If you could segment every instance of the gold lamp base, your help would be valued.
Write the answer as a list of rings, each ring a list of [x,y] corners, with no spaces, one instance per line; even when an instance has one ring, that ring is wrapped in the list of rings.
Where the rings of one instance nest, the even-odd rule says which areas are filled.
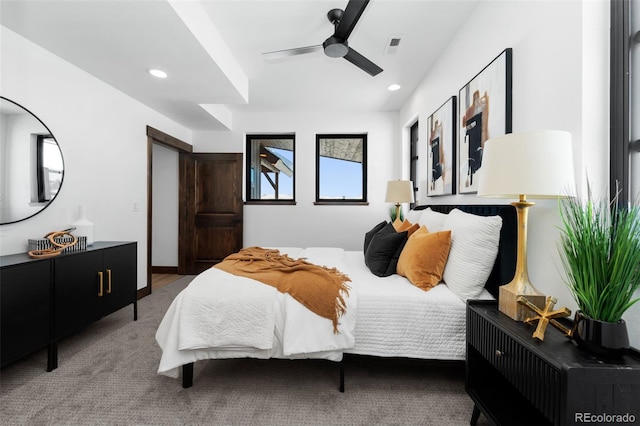
[[[546,297],[531,286],[526,292],[508,284],[499,288],[499,310],[506,315],[516,321],[523,321],[532,316],[531,310],[525,306],[517,302],[518,297],[523,296],[530,302],[543,310],[546,303]]]
[[[523,321],[531,316],[531,312],[523,305],[519,304],[517,300],[519,296],[523,296],[532,303],[542,309],[544,309],[546,302],[545,296],[536,289],[529,281],[527,269],[527,228],[528,208],[536,204],[535,203],[526,201],[526,195],[520,195],[520,200],[511,204],[516,207],[518,223],[518,236],[516,266],[514,278],[510,283],[499,287],[499,302],[498,306],[500,311],[511,318],[516,321]]]

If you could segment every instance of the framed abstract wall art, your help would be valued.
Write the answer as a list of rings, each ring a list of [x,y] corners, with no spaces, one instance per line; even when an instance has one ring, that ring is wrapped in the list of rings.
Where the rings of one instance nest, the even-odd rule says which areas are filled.
[[[512,48],[507,48],[460,90],[458,97],[458,175],[458,193],[477,193],[478,182],[481,174],[484,144],[487,139],[512,132]]]
[[[452,96],[429,117],[427,121],[427,161],[428,165],[427,188],[427,196],[431,196],[450,195],[455,193],[456,171],[455,163],[456,159],[456,97]]]

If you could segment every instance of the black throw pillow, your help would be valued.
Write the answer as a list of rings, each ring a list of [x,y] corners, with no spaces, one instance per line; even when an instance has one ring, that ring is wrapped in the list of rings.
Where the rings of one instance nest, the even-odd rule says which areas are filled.
[[[382,221],[376,225],[369,231],[365,234],[364,243],[364,247],[363,252],[366,253],[369,245],[374,235],[387,225],[387,221]]]
[[[372,273],[377,276],[384,277],[392,275],[396,272],[397,263],[401,252],[408,238],[406,231],[400,232],[385,232],[384,228],[374,235],[365,254],[365,263]]]

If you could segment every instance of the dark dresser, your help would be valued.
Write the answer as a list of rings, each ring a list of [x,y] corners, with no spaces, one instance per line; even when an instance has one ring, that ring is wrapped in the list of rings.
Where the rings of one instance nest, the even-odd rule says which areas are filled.
[[[28,354],[46,347],[48,351],[47,372],[55,369],[58,363],[57,344],[60,339],[105,316],[133,303],[134,320],[137,319],[137,242],[96,242],[85,250],[75,251],[48,258],[32,259],[25,253],[0,256],[0,365],[4,366]]]
[[[481,411],[491,424],[506,425],[529,425],[640,424],[640,352],[631,349],[622,357],[611,359],[601,359],[581,350],[558,330],[551,326],[546,329],[544,341],[539,342],[531,338],[535,327],[515,321],[498,311],[496,301],[469,301],[467,307],[466,389],[475,404],[471,425],[475,424]]]

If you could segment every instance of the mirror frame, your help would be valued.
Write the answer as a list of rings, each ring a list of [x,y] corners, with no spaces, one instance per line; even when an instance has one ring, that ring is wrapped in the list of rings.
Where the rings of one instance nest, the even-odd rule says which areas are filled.
[[[56,137],[46,124],[30,110],[22,105],[14,101],[3,96],[0,96],[0,100],[8,102],[25,111],[39,122],[56,143],[59,150],[62,163],[62,174],[59,188],[55,196],[52,198],[38,210],[31,215],[18,219],[5,222],[0,222],[0,226],[21,222],[31,218],[39,214],[52,204],[53,202],[59,195],[63,185],[65,176],[65,162],[61,147]]]

